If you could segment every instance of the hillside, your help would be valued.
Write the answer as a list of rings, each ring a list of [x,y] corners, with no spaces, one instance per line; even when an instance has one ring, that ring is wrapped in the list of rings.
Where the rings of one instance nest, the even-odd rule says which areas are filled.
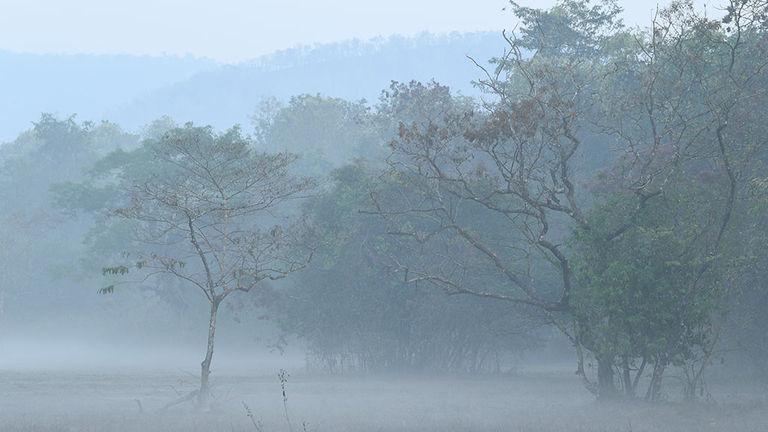
[[[479,76],[479,71],[465,56],[470,55],[482,61],[499,54],[503,48],[503,38],[495,33],[437,35],[426,34],[411,38],[395,37],[302,47],[281,51],[237,65],[218,65],[212,61],[194,58],[68,55],[35,55],[0,52],[0,118],[0,142],[11,141],[44,111],[64,116],[76,113],[81,120],[110,119],[133,131],[165,114],[181,122],[192,121],[224,128],[236,123],[247,124],[259,100],[269,96],[284,99],[303,93],[317,93],[350,99],[375,101],[392,80],[402,81],[435,79],[466,94],[475,92],[470,82]]]
[[[30,122],[37,120],[42,112],[56,113],[64,116],[76,113],[80,119],[100,120],[105,112],[115,106],[127,103],[142,94],[148,94],[160,88],[189,78],[197,73],[215,68],[217,64],[209,60],[186,57],[141,57],[122,55],[107,56],[99,55],[47,55],[23,54],[0,51],[0,142],[12,141],[21,131],[30,128]]]

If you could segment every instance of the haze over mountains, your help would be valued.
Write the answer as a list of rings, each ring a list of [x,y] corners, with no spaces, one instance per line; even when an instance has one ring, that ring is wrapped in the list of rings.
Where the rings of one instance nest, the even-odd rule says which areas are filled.
[[[221,65],[211,60],[189,57],[159,57],[80,55],[40,55],[0,52],[0,119],[0,143],[12,140],[44,112],[65,116],[76,114],[79,120],[109,120],[135,131],[160,116],[167,115],[179,122],[191,121],[221,129],[237,123],[247,125],[260,100],[271,97],[285,100],[295,95],[307,93],[374,102],[391,81],[436,80],[466,94],[476,94],[471,81],[480,76],[480,71],[466,56],[471,56],[482,63],[502,52],[504,45],[501,35],[494,32],[440,35],[425,34],[410,38],[396,36],[365,41],[357,40],[284,50],[237,65]]]
[[[16,53],[0,51],[0,123],[0,142],[12,141],[21,131],[29,128],[32,121],[37,120],[42,112],[50,112],[65,116],[76,113],[80,119],[101,120],[108,109],[131,102],[140,94],[148,94],[162,87],[191,78],[195,74],[218,67],[214,61],[204,59],[171,57],[166,58],[117,55],[112,56],[74,55],[48,55]]]

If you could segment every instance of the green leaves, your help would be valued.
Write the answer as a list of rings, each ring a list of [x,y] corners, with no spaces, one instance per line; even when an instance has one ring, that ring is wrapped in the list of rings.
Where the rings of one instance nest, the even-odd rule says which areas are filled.
[[[110,294],[114,293],[115,285],[111,285],[101,288],[97,291],[98,293],[103,295]]]
[[[114,276],[120,276],[125,275],[129,273],[129,267],[122,265],[117,265],[119,266],[105,267],[102,270],[102,275],[107,276],[109,275]]]

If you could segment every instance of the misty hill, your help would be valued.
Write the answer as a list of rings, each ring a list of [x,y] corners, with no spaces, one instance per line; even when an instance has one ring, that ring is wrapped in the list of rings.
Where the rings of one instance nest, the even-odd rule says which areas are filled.
[[[283,100],[298,94],[315,93],[352,100],[376,101],[381,91],[393,81],[428,80],[434,79],[467,95],[475,92],[471,82],[480,76],[480,70],[467,58],[468,54],[482,62],[503,52],[503,41],[500,35],[492,32],[438,36],[425,34],[414,38],[394,37],[365,42],[355,41],[291,49],[275,53],[245,64],[226,66],[200,73],[185,81],[169,86],[110,112],[108,117],[130,128],[136,128],[163,115],[168,115],[181,122],[190,121],[226,128],[234,123],[247,124],[259,101],[266,97],[276,97]]]
[[[436,80],[466,94],[476,93],[470,82],[480,76],[480,72],[466,56],[471,56],[482,62],[502,52],[504,41],[493,31],[466,34],[434,35],[424,34],[414,37],[397,36],[366,41],[352,41],[287,49],[237,65],[220,65],[210,60],[192,58],[79,55],[37,55],[0,52],[0,119],[0,143],[12,140],[44,111],[64,116],[75,113],[80,120],[112,120],[133,131],[161,116],[167,115],[181,122],[192,121],[225,129],[235,123],[247,124],[259,101],[269,96],[285,100],[295,95],[308,93],[374,102],[391,81]]]
[[[65,116],[76,112],[80,119],[100,120],[107,110],[130,101],[143,94],[147,94],[164,86],[187,79],[200,72],[214,68],[218,65],[210,60],[187,57],[159,57],[116,55],[49,55],[23,54],[0,51],[0,135],[0,143],[9,141],[31,126],[30,122],[37,120],[42,112],[56,113]]]

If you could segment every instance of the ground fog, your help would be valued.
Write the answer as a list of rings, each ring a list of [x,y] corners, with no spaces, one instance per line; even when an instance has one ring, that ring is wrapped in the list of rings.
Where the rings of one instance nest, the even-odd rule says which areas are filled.
[[[215,400],[208,412],[195,413],[192,406],[183,404],[159,413],[157,409],[195,386],[195,378],[183,371],[152,372],[145,370],[128,373],[51,371],[2,371],[0,379],[5,384],[0,392],[0,431],[143,431],[353,431],[724,431],[765,431],[768,427],[768,405],[758,390],[724,381],[710,385],[713,394],[709,402],[686,404],[670,401],[652,404],[637,402],[598,403],[583,388],[578,380],[567,367],[529,368],[501,376],[469,377],[382,376],[378,377],[309,375],[296,370],[288,379],[286,389],[289,424],[286,420],[280,383],[275,374],[251,373],[217,376],[213,388]]]

